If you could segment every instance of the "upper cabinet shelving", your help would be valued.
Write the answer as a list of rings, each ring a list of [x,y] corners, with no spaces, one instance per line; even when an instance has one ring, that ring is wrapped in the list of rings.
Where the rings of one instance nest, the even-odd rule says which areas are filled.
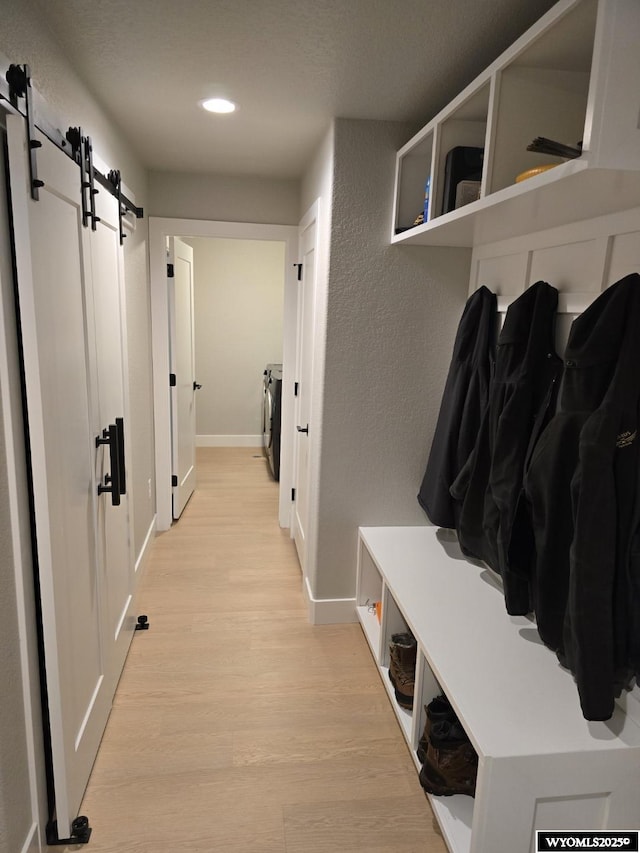
[[[640,2],[636,0],[561,0],[398,152],[392,242],[433,245],[472,246],[512,237],[640,205],[640,34]],[[447,154],[457,147],[484,151],[471,183],[465,184],[467,203],[454,209],[455,180],[447,180]],[[526,150],[535,137],[544,137],[575,147],[582,143],[582,155],[570,160]],[[553,168],[516,184],[516,176],[530,169],[553,164]],[[427,182],[429,186],[428,213],[424,224],[413,224],[423,209]]]

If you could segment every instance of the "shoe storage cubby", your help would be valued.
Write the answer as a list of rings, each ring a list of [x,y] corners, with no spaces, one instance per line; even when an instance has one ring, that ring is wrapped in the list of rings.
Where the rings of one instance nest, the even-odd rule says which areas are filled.
[[[637,93],[640,88],[640,4],[635,0],[561,0],[401,149],[397,156],[393,242],[433,245],[474,246],[640,205],[640,136]],[[458,146],[484,148],[484,160],[478,199],[443,213],[446,155]],[[582,146],[582,156],[569,160],[543,153],[528,152],[526,147],[539,136],[574,147]],[[411,226],[422,209],[426,181],[430,181],[429,217],[423,224]],[[553,168],[516,183],[518,175],[543,165]]]
[[[554,654],[541,644],[534,623],[527,618],[507,615],[500,586],[491,570],[464,559],[453,532],[425,526],[360,528],[358,541],[357,608],[362,627],[414,761],[420,767],[416,750],[425,725],[425,707],[436,695],[445,694],[478,755],[476,796],[428,796],[451,853],[533,853],[536,830],[635,829],[640,813],[640,723],[619,707],[608,722],[588,722],[582,717],[576,687],[571,674],[560,667]],[[418,643],[413,713],[399,708],[388,675],[388,647],[391,634],[409,629]],[[366,603],[372,597],[382,601],[381,623]]]
[[[394,688],[389,677],[389,643],[393,634],[406,632],[410,629],[394,599],[390,594],[373,560],[367,551],[361,551],[358,563],[358,600],[357,611],[365,635],[379,666],[382,682],[389,696],[406,739],[411,742],[413,726],[413,716],[412,711],[402,707],[396,701]],[[375,605],[379,602],[380,621],[377,616]]]

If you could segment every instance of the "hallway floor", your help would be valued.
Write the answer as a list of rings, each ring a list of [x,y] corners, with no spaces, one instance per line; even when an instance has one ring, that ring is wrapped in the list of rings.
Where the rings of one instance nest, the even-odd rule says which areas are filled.
[[[198,487],[178,524],[155,540],[141,585],[138,612],[149,615],[150,631],[136,633],[82,808],[93,828],[90,853],[395,853],[447,853],[359,625],[310,626],[301,590],[301,576],[292,539],[277,524],[277,488],[258,449],[198,449]]]

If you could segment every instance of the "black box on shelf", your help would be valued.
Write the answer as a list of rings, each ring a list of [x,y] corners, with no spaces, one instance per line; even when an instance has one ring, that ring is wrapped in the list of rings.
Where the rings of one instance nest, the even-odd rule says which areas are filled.
[[[445,174],[442,210],[443,214],[455,209],[456,205],[456,191],[458,184],[462,181],[481,181],[483,164],[484,147],[456,146],[447,153],[445,164]]]

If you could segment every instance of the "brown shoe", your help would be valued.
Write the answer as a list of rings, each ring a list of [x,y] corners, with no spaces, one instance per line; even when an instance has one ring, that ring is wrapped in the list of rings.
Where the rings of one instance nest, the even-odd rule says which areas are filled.
[[[417,651],[417,643],[411,632],[392,634],[389,648],[390,654],[389,677],[394,687],[396,699],[401,706],[407,709],[412,709],[415,681],[415,674]]]
[[[441,796],[448,796],[456,794],[464,794],[474,797],[478,763],[476,753],[459,723],[442,722],[433,723],[425,762],[418,778],[425,792]]]
[[[430,734],[432,727],[435,723],[444,721],[451,722],[458,722],[454,711],[446,696],[440,695],[434,698],[429,704],[424,706],[426,714],[426,720],[423,734],[420,739],[417,750],[417,754],[418,758],[421,763],[425,763],[428,747]]]

